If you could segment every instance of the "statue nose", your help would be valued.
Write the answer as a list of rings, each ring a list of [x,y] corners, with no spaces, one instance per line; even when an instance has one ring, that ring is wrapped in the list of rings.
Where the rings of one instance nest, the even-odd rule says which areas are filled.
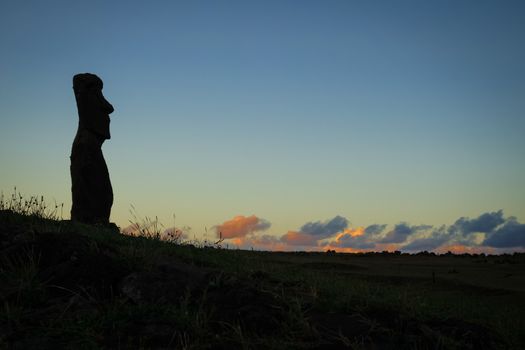
[[[114,110],[113,106],[106,100],[104,96],[102,96],[102,99],[103,107],[106,113],[111,114]]]

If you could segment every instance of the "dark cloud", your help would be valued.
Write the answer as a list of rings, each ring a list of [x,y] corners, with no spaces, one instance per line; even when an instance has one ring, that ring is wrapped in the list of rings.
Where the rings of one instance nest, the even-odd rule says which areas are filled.
[[[479,241],[475,234],[481,234],[485,236],[481,246],[487,246],[495,248],[514,248],[525,247],[525,224],[521,224],[513,217],[505,218],[502,210],[485,213],[476,218],[472,219],[464,217],[459,218],[455,223],[447,228],[443,226],[433,232],[430,237],[418,238],[404,246],[400,249],[410,251],[433,250],[445,244],[458,244],[471,247],[480,245]]]
[[[502,226],[487,235],[487,237],[481,245],[499,248],[525,247],[525,224],[518,223],[515,217],[509,217],[506,221]]]
[[[462,217],[455,222],[449,229],[450,234],[461,234],[466,236],[472,233],[488,233],[493,231],[497,227],[505,222],[505,220],[503,217],[503,212],[504,211],[500,210],[496,212],[485,213],[481,215],[477,218],[473,219]]]
[[[320,221],[307,223],[301,227],[299,231],[302,233],[318,237],[326,238],[335,234],[341,232],[348,227],[349,221],[345,218],[338,215],[333,218],[333,219],[322,222]]]
[[[388,232],[384,238],[379,243],[402,243],[406,241],[409,236],[417,232],[427,230],[433,227],[429,225],[410,226],[406,223],[401,223],[396,225],[392,231]]]
[[[425,251],[423,250],[429,251],[435,249],[439,247],[449,240],[449,237],[445,236],[435,236],[431,237],[417,239],[406,245],[400,248],[401,250],[412,251]]]
[[[371,249],[375,248],[376,244],[368,239],[370,238],[365,235],[358,236],[344,235],[339,238],[338,241],[333,243],[333,247],[334,246],[345,248],[366,249]]]
[[[450,241],[452,237],[448,231],[446,224],[434,229],[433,230],[430,235],[426,234],[422,237],[420,236],[408,243],[401,247],[400,249],[404,251],[430,251],[435,249]],[[430,230],[430,226],[423,225],[415,227],[422,231]]]
[[[393,230],[387,233],[387,235],[379,242],[384,243],[401,243],[405,242],[408,236],[413,232],[410,227],[405,223],[400,223],[402,224],[397,224]]]
[[[388,225],[384,224],[372,224],[374,225],[370,225],[365,229],[364,233],[367,234],[373,235],[382,233],[386,227]]]

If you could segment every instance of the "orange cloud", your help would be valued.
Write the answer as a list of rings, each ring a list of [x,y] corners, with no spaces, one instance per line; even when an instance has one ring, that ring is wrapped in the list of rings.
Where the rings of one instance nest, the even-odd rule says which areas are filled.
[[[396,251],[401,250],[401,244],[391,243],[377,243],[375,248],[374,251],[382,252],[383,251],[393,252]]]
[[[312,235],[296,231],[289,231],[279,239],[284,243],[295,246],[317,246],[318,238]]]
[[[461,254],[465,253],[474,254],[478,254],[482,253],[489,254],[496,254],[499,252],[495,249],[490,247],[483,247],[479,246],[471,247],[465,245],[459,244],[455,244],[451,245],[448,245],[440,247],[434,250],[434,252],[441,254],[447,253],[449,251],[455,254]]]
[[[214,226],[218,237],[220,235],[225,239],[229,239],[239,237],[243,237],[247,235],[256,231],[262,231],[267,229],[272,225],[268,221],[257,217],[254,215],[248,217],[240,215],[230,220],[226,221],[220,225]]]
[[[371,250],[369,249],[361,249],[350,247],[345,247],[333,246],[329,244],[327,245],[322,247],[322,251],[334,250],[335,251],[341,253],[348,253],[367,252]]]
[[[361,236],[365,233],[365,228],[363,227],[359,227],[355,229],[350,228],[344,229],[344,231],[336,235],[335,240],[336,242],[340,242],[340,239],[346,236],[356,237]]]
[[[345,229],[344,232],[345,234],[349,234],[350,236],[355,237],[364,235],[365,231],[365,227],[358,227],[355,229]]]

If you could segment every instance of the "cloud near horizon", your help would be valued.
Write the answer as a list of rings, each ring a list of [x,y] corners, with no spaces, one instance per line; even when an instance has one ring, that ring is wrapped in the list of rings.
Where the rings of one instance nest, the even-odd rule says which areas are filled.
[[[378,234],[382,233],[387,226],[386,224],[380,224],[382,225],[377,224],[374,224],[367,226],[364,232],[366,234],[370,234],[375,235],[373,234]]]
[[[348,227],[349,223],[348,219],[339,215],[329,220],[323,222],[319,221],[315,222],[309,222],[303,225],[299,230],[299,232],[313,236],[326,238],[331,236],[337,233],[341,232]]]
[[[470,252],[491,251],[495,249],[509,248],[520,249],[525,248],[525,224],[519,223],[515,217],[511,217],[505,218],[502,210],[484,213],[478,217],[473,219],[461,217],[448,227],[444,225],[439,228],[434,230],[428,235],[418,237],[401,247],[402,250],[411,251],[433,250],[438,251],[448,247],[455,249],[461,248],[465,252]]]
[[[503,225],[489,233],[483,242],[483,246],[498,248],[507,248],[518,247],[525,248],[525,224],[518,223],[515,217],[511,217],[506,219]]]
[[[221,234],[223,239],[237,238],[244,237],[255,232],[260,231],[264,231],[271,227],[271,223],[266,220],[253,215],[247,217],[242,215],[238,215],[231,219],[226,221],[219,225],[214,226],[215,231],[218,238]]]
[[[389,231],[383,239],[381,239],[379,243],[403,243],[407,240],[409,236],[419,232],[431,229],[432,227],[431,225],[427,225],[411,226],[404,222],[395,225],[393,230]]]
[[[443,245],[450,240],[450,236],[447,232],[445,224],[442,226],[433,230],[430,234],[419,237],[412,240],[408,243],[401,246],[401,250],[406,251],[431,251]]]
[[[295,246],[317,246],[318,244],[319,238],[314,235],[302,232],[296,231],[289,231],[281,237],[280,241],[288,245]]]
[[[378,237],[385,228],[385,224],[376,224],[366,227],[348,228],[349,222],[347,218],[338,215],[330,219],[323,221],[314,221],[308,222],[303,225],[297,230],[291,230],[279,237],[271,235],[266,235],[262,236],[256,234],[246,235],[227,240],[238,247],[252,247],[255,249],[263,249],[271,247],[289,251],[303,250],[312,251],[321,251],[331,249],[350,251],[358,251],[369,250],[375,248],[375,243],[373,239]]]
[[[505,218],[502,210],[482,214],[475,218],[460,217],[453,224],[436,227],[429,225],[411,225],[405,222],[401,222],[385,233],[387,224],[373,224],[366,227],[351,228],[349,219],[339,215],[324,221],[309,221],[296,230],[291,230],[280,236],[269,234],[261,235],[256,232],[266,230],[270,227],[270,223],[253,215],[249,217],[239,216],[216,227],[216,229],[223,229],[223,237],[230,240],[232,244],[241,247],[252,247],[256,249],[264,249],[290,251],[304,250],[309,251],[319,251],[334,250],[344,252],[399,250],[409,252],[425,251],[445,252],[449,250],[458,253],[468,252],[473,253],[507,251],[511,249],[524,251],[525,247],[525,225],[518,222],[516,218],[512,217]]]
[[[488,233],[492,231],[497,227],[502,224],[506,221],[503,216],[503,212],[504,211],[500,210],[496,212],[485,213],[474,219],[471,219],[463,217],[459,218],[453,225],[449,227],[449,233],[454,234],[460,234],[464,236],[467,236],[473,233]]]
[[[376,242],[374,242],[372,237],[378,232],[378,228],[384,225],[375,225],[370,229],[368,229],[372,226],[364,227],[359,227],[355,229],[346,229],[341,233],[337,235],[334,240],[323,242],[325,246],[335,250],[338,248],[351,248],[357,250],[375,249]]]

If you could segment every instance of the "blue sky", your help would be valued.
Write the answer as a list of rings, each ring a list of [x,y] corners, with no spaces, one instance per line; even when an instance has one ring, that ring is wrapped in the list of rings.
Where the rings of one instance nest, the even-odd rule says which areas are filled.
[[[192,226],[192,236],[239,216],[255,216],[266,221],[265,235],[280,237],[290,231],[297,232],[309,222],[328,222],[339,215],[347,219],[351,228],[387,223],[386,235],[404,221],[413,225],[452,226],[461,217],[475,218],[502,210],[505,216],[525,220],[525,67],[525,5],[520,1],[218,1],[1,1],[0,10],[0,187],[7,194],[15,184],[25,194],[40,194],[70,206],[69,154],[78,119],[70,79],[78,72],[96,73],[105,81],[104,94],[116,109],[112,117],[112,139],[103,146],[115,193],[112,219],[121,226],[128,225],[130,203],[143,215],[157,216],[169,226],[175,213],[177,226]],[[435,232],[431,230],[421,237],[430,239]]]

